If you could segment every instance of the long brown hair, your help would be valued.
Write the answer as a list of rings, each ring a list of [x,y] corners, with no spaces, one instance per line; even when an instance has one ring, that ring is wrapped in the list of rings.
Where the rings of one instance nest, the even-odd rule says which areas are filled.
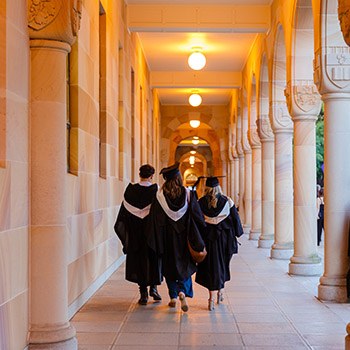
[[[166,181],[164,183],[162,187],[163,193],[169,197],[171,199],[175,199],[180,197],[182,192],[182,185],[183,187],[182,179],[181,174],[177,175],[173,178]]]
[[[217,187],[205,187],[204,194],[207,198],[208,207],[211,208],[215,208],[217,207],[218,197],[223,194],[220,186],[215,186]]]

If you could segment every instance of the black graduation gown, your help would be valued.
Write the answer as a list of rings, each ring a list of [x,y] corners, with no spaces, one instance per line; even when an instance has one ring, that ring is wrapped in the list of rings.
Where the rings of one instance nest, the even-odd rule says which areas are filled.
[[[184,280],[190,277],[196,270],[196,264],[192,259],[188,247],[187,239],[189,227],[197,226],[198,224],[205,225],[203,216],[200,209],[197,201],[192,199],[193,195],[188,193],[184,186],[181,197],[175,203],[170,201],[163,193],[161,189],[157,192],[157,198],[151,206],[148,234],[148,244],[162,259],[162,271],[165,278],[171,281]],[[204,243],[200,235],[198,229],[191,237],[192,246],[201,251],[204,247]]]
[[[139,184],[129,184],[126,189],[124,195],[124,199],[121,205],[114,228],[115,231],[122,243],[123,247],[123,251],[126,255],[126,260],[125,277],[128,281],[137,283],[140,285],[156,285],[161,283],[161,278],[160,265],[157,257],[154,253],[148,246],[145,232],[149,215],[150,206],[154,199],[158,188],[156,184],[148,186],[143,186]]]
[[[206,245],[207,255],[203,262],[199,264],[196,276],[196,282],[201,285],[212,291],[224,288],[225,282],[230,280],[230,270],[229,266],[232,255],[238,252],[238,247],[237,238],[243,234],[243,230],[238,213],[234,205],[232,200],[224,196],[218,197],[218,204],[216,208],[208,208],[207,198],[203,197],[199,200],[199,204],[203,212],[205,219],[207,225],[203,237]]]

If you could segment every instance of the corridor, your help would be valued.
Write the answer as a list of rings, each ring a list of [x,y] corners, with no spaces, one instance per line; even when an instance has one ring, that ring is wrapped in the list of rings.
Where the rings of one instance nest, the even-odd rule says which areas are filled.
[[[138,294],[136,285],[125,281],[123,267],[115,272],[108,280],[71,320],[76,329],[80,350],[180,350],[199,349],[203,350],[268,349],[289,349],[294,350],[305,349],[326,350],[344,349],[344,340],[346,333],[346,325],[350,318],[350,305],[319,301],[316,297],[319,277],[311,277],[291,276],[287,274],[289,261],[275,260],[269,259],[270,249],[258,249],[256,241],[248,240],[248,234],[240,239],[242,244],[238,255],[234,256],[231,263],[231,281],[226,284],[224,305],[216,306],[213,312],[207,311],[207,291],[195,283],[195,298],[189,301],[189,312],[183,313],[178,306],[175,310],[167,307],[168,299],[165,282],[159,289],[164,300],[160,303],[149,302],[146,307],[137,305]],[[323,245],[318,251],[323,258]]]

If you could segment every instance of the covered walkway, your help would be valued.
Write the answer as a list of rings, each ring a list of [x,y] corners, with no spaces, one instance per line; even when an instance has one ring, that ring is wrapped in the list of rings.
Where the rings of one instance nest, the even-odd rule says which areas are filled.
[[[239,254],[233,258],[231,265],[231,282],[226,285],[224,304],[216,307],[211,313],[207,309],[207,290],[195,284],[195,298],[189,301],[190,311],[184,314],[178,305],[176,310],[167,307],[168,300],[165,282],[160,289],[163,299],[162,303],[149,303],[146,307],[137,305],[138,294],[136,285],[124,281],[124,269],[119,269],[74,317],[72,322],[77,331],[80,350],[145,350],[230,349],[289,349],[293,350],[308,349],[327,350],[344,349],[344,340],[346,332],[346,325],[350,318],[350,305],[319,301],[316,297],[319,277],[291,276],[287,274],[289,261],[269,259],[270,249],[257,249],[257,243],[248,239],[247,235],[241,238],[242,245]],[[318,251],[323,257],[323,245]]]

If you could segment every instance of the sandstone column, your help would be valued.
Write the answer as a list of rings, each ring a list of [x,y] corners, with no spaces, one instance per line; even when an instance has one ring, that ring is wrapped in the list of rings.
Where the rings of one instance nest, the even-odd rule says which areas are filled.
[[[246,106],[243,108],[242,133],[242,145],[244,153],[244,178],[245,176],[244,185],[244,206],[245,218],[244,222],[243,227],[245,233],[249,233],[251,228],[252,218],[252,151],[248,139],[248,110]]]
[[[259,135],[260,136],[262,157],[261,165],[262,171],[262,214],[261,234],[259,238],[258,245],[259,248],[266,248],[270,249],[274,241],[274,167],[274,136],[270,124],[268,115],[260,115],[257,122]]]
[[[239,215],[243,225],[245,221],[245,205],[244,201],[245,181],[245,162],[244,153],[242,145],[242,135],[241,122],[242,124],[240,113],[238,113],[237,126],[237,130],[236,147],[239,163],[239,190],[238,195]]]
[[[77,341],[75,337],[75,329],[70,325],[68,317],[67,259],[66,204],[66,115],[67,111],[66,88],[67,55],[79,28],[81,9],[81,1],[54,1],[48,2],[31,0],[28,4],[28,18],[31,52],[31,117],[30,122],[31,136],[30,170],[31,186],[31,260],[29,349],[57,349],[64,350],[77,349]]]
[[[240,205],[239,204],[239,166],[239,162],[238,153],[237,156],[233,158],[234,166],[234,199],[233,197],[236,206]]]
[[[249,235],[249,239],[254,240],[258,240],[261,233],[261,145],[258,133],[256,127],[251,128],[249,131],[249,140],[252,151],[252,214],[251,229]]]
[[[271,258],[280,259],[290,259],[293,253],[293,165],[292,152],[293,124],[287,109],[286,101],[273,101],[270,106],[272,115],[272,126],[275,137],[275,240],[271,250]]]
[[[350,167],[347,161],[350,153],[350,49],[345,43],[340,30],[336,8],[333,1],[323,0],[320,19],[321,29],[319,33],[319,46],[316,50],[314,79],[324,102],[325,167],[324,171],[325,205],[325,233],[324,242],[325,246],[324,267],[324,273],[320,280],[318,295],[321,300],[347,302],[346,281],[346,276],[349,266],[348,250],[350,203]],[[348,2],[343,2],[343,7],[339,6],[339,12],[343,29],[346,34],[349,29],[349,17],[344,10],[349,10]]]
[[[231,155],[229,161],[230,175],[229,186],[230,192],[229,190],[229,195],[233,200],[234,198],[234,175],[235,177],[234,170],[234,162],[232,158],[232,156]]]
[[[338,11],[339,18],[344,39],[346,42],[349,47],[350,45],[350,19],[349,21],[350,15],[350,3],[346,0],[339,0],[338,3],[339,4]],[[346,350],[350,350],[350,323],[348,323],[346,329],[347,335],[345,339],[345,346]]]
[[[316,241],[317,239],[316,187],[316,140],[315,123],[321,107],[320,97],[316,87],[312,81],[296,81],[294,85],[288,84],[287,93],[290,111],[293,119],[294,129],[294,254],[289,265],[289,273],[296,275],[320,275],[322,271],[321,259],[318,254]]]

